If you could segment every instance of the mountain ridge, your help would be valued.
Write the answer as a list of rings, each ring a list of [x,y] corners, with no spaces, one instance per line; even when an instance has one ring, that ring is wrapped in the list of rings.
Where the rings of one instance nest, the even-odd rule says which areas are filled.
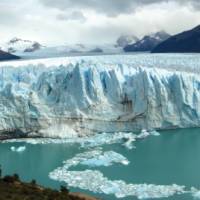
[[[124,49],[125,52],[135,52],[150,51],[161,42],[165,40],[169,37],[170,37],[170,35],[164,31],[159,31],[161,32],[157,32],[149,35],[146,35],[140,40],[135,43],[125,46]]]
[[[21,58],[17,56],[4,51],[0,50],[0,61],[8,60],[12,60],[19,59]]]
[[[185,31],[184,31],[173,36],[172,36],[166,40],[157,45],[152,51],[152,53],[199,53],[200,51],[200,24],[192,29]]]

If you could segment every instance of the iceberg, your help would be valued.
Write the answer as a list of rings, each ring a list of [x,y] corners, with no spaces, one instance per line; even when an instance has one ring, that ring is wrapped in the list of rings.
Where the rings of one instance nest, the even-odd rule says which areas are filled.
[[[196,72],[198,68],[197,64],[198,58],[194,56],[167,55],[163,56],[146,54],[137,56],[131,55],[93,56],[62,58],[38,59],[26,61],[8,62],[0,63],[0,132],[30,135],[55,138],[64,138],[78,136],[85,136],[93,134],[97,132],[129,132],[145,130],[157,130],[175,128],[199,127],[200,123],[200,80],[199,76]]]

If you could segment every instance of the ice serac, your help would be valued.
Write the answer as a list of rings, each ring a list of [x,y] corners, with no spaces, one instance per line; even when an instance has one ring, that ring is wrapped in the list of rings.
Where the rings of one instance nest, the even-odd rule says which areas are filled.
[[[89,134],[95,132],[105,132],[134,131],[144,129],[162,129],[192,127],[198,127],[200,124],[200,79],[199,75],[189,72],[185,72],[154,68],[143,67],[135,67],[130,64],[112,64],[86,59],[85,60],[77,59],[71,60],[65,59],[61,62],[58,58],[48,62],[39,60],[1,64],[0,73],[0,128],[1,132],[29,134],[34,134],[49,137],[69,137],[78,134]]]

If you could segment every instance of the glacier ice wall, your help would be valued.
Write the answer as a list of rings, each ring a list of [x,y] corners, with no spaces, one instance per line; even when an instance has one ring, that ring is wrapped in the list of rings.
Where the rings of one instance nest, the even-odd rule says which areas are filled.
[[[2,63],[0,69],[0,131],[11,133],[16,132],[20,133],[33,134],[50,137],[68,137],[79,134],[83,135],[95,132],[135,131],[143,129],[163,129],[191,127],[198,127],[200,124],[200,76],[192,72],[187,72],[147,67],[136,66],[126,62],[113,62],[107,63],[97,59],[97,61],[82,58],[73,60],[57,58],[53,60],[38,60],[18,62],[12,62]]]

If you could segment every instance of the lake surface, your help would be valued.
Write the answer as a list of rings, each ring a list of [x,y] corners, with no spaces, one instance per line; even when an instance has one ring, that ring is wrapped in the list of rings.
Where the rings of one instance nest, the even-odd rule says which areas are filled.
[[[65,186],[66,182],[50,179],[49,174],[59,167],[64,166],[63,161],[68,160],[71,164],[69,171],[81,171],[88,170],[101,172],[108,180],[121,180],[127,184],[143,184],[168,185],[176,184],[182,186],[186,186],[186,191],[190,190],[191,186],[200,189],[200,129],[180,129],[178,130],[162,131],[159,136],[149,136],[143,139],[138,139],[134,142],[135,148],[129,149],[124,146],[124,140],[120,139],[109,143],[107,138],[102,144],[92,145],[83,145],[80,143],[59,142],[55,143],[49,141],[42,145],[39,140],[34,144],[30,142],[18,141],[0,143],[0,164],[2,165],[3,175],[8,174],[18,173],[23,181],[30,181],[34,178],[39,184],[54,188],[59,188],[61,184]],[[94,156],[84,157],[84,152],[92,152],[95,151],[103,153],[112,151],[119,154],[119,160],[125,158],[129,161],[129,164],[125,162],[115,161],[110,162],[101,155],[98,159]],[[108,194],[89,191],[88,189],[83,190],[84,186],[70,187],[71,191],[79,191],[94,195],[103,199],[113,200],[119,199],[107,190]],[[190,193],[178,195],[178,193],[167,198],[160,198],[158,199],[181,200],[194,199]],[[120,199],[130,200],[139,199],[135,196],[127,196]],[[77,153],[79,158],[78,164],[72,164],[77,157]],[[20,146],[25,146],[26,149],[16,150]],[[98,176],[97,179],[90,180],[90,184],[98,180]]]

